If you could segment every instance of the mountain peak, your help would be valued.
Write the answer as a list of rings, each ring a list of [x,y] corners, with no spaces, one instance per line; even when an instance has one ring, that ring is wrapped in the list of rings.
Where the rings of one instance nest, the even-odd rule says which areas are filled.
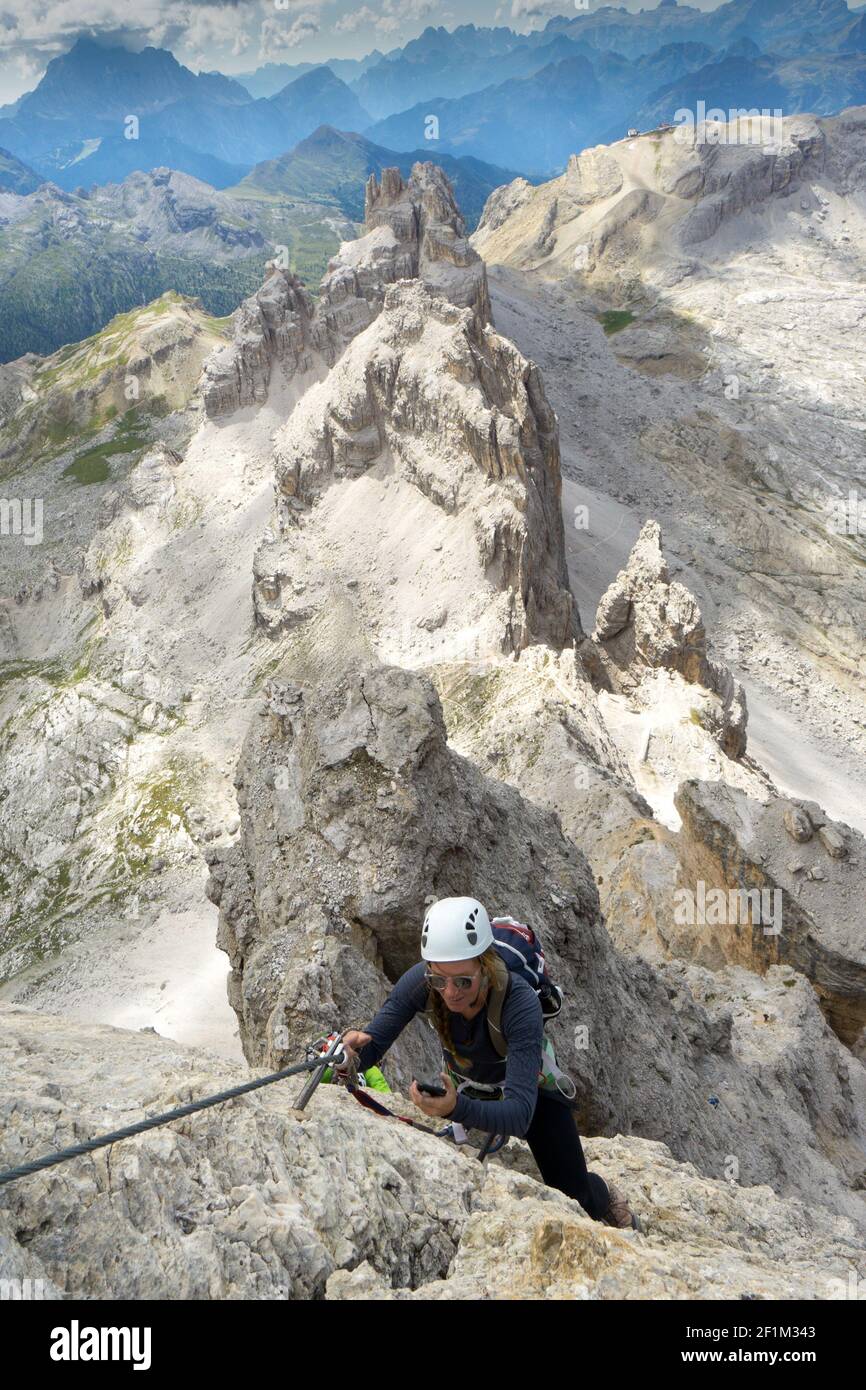
[[[731,44],[720,56],[724,58],[740,57],[749,58],[757,58],[763,56],[760,47],[750,38],[744,35]]]

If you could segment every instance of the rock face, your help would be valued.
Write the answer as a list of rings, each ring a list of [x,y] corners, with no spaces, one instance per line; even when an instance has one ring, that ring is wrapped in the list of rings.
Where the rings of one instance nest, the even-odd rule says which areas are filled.
[[[504,190],[498,190],[471,241],[487,260],[499,327],[543,368],[548,395],[559,415],[566,459],[574,458],[576,476],[628,505],[630,524],[658,518],[669,549],[696,571],[704,619],[741,649],[734,668],[787,700],[804,724],[852,747],[853,777],[837,772],[853,789],[866,765],[863,697],[866,663],[866,573],[858,559],[853,492],[861,493],[865,405],[861,381],[849,365],[866,357],[866,225],[861,212],[866,182],[866,107],[823,118],[799,115],[724,132],[724,143],[689,144],[683,131],[654,132],[581,153],[561,177],[529,191],[500,219]],[[575,410],[575,369],[580,364],[580,408]],[[610,308],[626,311],[619,323],[603,318]]]
[[[277,505],[269,536],[255,558],[257,621],[273,633],[296,625],[350,578],[378,605],[375,619],[397,634],[402,622],[417,632],[441,625],[435,613],[449,597],[461,628],[475,621],[486,647],[505,653],[518,652],[532,640],[543,640],[558,649],[581,635],[576,608],[566,581],[557,426],[537,370],[469,308],[459,309],[415,281],[387,288],[381,315],[348,349],[325,382],[309,391],[276,441]],[[381,528],[381,506],[395,519],[391,543]],[[396,589],[375,582],[383,560]],[[444,544],[454,558],[438,553]]]
[[[743,965],[762,974],[771,963],[788,963],[812,982],[828,1021],[845,1044],[855,1048],[866,1025],[866,919],[861,888],[866,870],[866,841],[856,830],[830,823],[814,803],[791,805],[781,797],[770,797],[765,805],[722,783],[685,782],[675,799],[684,824],[679,846],[681,886],[697,894],[699,882],[703,884],[704,921],[682,921],[677,952],[714,968],[723,961]],[[745,910],[731,911],[730,891],[754,894],[753,905],[763,900],[763,925],[750,926]],[[798,824],[819,822],[818,834],[795,847],[788,826],[793,809]],[[721,890],[716,901],[707,895]]]
[[[862,186],[863,150],[866,143],[866,108],[859,106],[827,119],[806,115],[718,126],[711,122],[638,141],[596,146],[571,156],[561,177],[533,189],[520,179],[490,195],[471,242],[490,261],[509,259],[532,265],[554,254],[563,269],[572,264],[575,244],[587,248],[580,268],[600,277],[617,270],[638,241],[649,262],[680,263],[680,274],[696,248],[746,212],[759,212],[778,199],[808,189],[811,181],[828,179],[843,192]]]
[[[459,306],[472,308],[481,326],[492,321],[484,262],[465,237],[465,223],[455,202],[449,180],[440,167],[430,163],[414,165],[409,183],[405,185],[398,169],[383,170],[381,185],[372,174],[366,187],[365,227],[368,232],[383,227],[391,230],[398,248],[397,261],[411,264],[411,273],[393,278],[420,278],[431,291]]]
[[[309,352],[314,306],[300,282],[292,275],[269,262],[263,286],[237,309],[232,344],[213,355],[205,365],[202,382],[202,391],[207,414],[212,418],[266,400],[274,364],[281,363],[290,375],[301,369],[305,353]]]
[[[440,704],[427,677],[378,663],[357,631],[350,604],[337,601],[299,629],[285,656],[290,679],[275,679],[248,736],[237,778],[243,831],[236,847],[212,851],[209,894],[220,907],[220,943],[232,959],[230,1000],[237,1013],[245,1054],[252,1065],[283,1066],[310,1038],[336,1027],[363,1026],[400,973],[418,958],[418,926],[429,897],[473,892],[495,912],[527,913],[539,931],[552,972],[567,1000],[554,1033],[558,1057],[575,1080],[581,1133],[637,1133],[666,1143],[677,1156],[700,1164],[702,1172],[722,1174],[726,1155],[734,1152],[748,1181],[770,1181],[792,1195],[820,1182],[839,1211],[863,1215],[848,1172],[826,1156],[785,1095],[768,1123],[766,1089],[731,1050],[731,1014],[722,1005],[699,1002],[676,969],[617,953],[600,919],[596,888],[583,855],[563,835],[556,814],[534,805],[504,783],[489,779],[448,747]],[[386,1075],[400,1087],[419,1066],[436,1067],[436,1036],[416,1020],[387,1057]],[[866,1123],[865,1098],[857,1088],[845,1105],[844,1129],[856,1134]],[[707,1101],[725,1095],[722,1125]]]
[[[792,191],[811,178],[819,178],[825,169],[827,141],[822,122],[811,116],[801,116],[785,121],[785,141],[777,145],[750,144],[744,140],[739,143],[715,144],[708,141],[696,147],[686,165],[671,178],[666,190],[680,197],[699,200],[683,221],[679,236],[684,246],[702,242],[713,236],[724,222],[737,217],[743,210],[760,206],[781,192]],[[708,134],[705,126],[698,134]]]
[[[718,696],[717,734],[721,748],[733,760],[745,753],[747,714],[744,690],[726,668],[708,657],[706,635],[696,598],[681,584],[671,580],[662,549],[661,532],[657,522],[646,522],[632,551],[626,569],[620,572],[599,603],[593,640],[601,654],[601,666],[613,689],[628,692],[639,683],[647,668],[678,671],[688,683],[700,685]]]
[[[304,1083],[298,1077],[8,1185],[0,1209],[0,1277],[40,1281],[43,1298],[149,1299],[476,1298],[479,1288],[494,1299],[767,1298],[835,1299],[848,1296],[850,1271],[866,1274],[862,1241],[855,1225],[812,1201],[781,1198],[768,1187],[700,1175],[690,1163],[678,1164],[664,1144],[634,1137],[584,1141],[589,1166],[623,1188],[645,1225],[645,1234],[614,1230],[591,1220],[577,1203],[540,1183],[524,1146],[515,1140],[483,1165],[454,1145],[366,1111],[341,1089],[321,1085],[303,1112],[289,1108]],[[63,1020],[2,1004],[0,1168],[68,1143],[70,1111],[76,1138],[94,1136],[250,1079],[246,1068],[147,1034]],[[397,1093],[387,1106],[400,1115],[415,1109]]]
[[[465,238],[463,221],[446,174],[431,163],[417,163],[407,184],[397,168],[383,170],[381,186],[372,174],[367,186],[365,232],[358,240],[344,244],[323,278],[316,310],[297,278],[270,263],[263,287],[237,310],[233,346],[220,352],[207,364],[202,384],[207,414],[219,417],[266,398],[273,365],[279,362],[287,376],[310,368],[317,359],[325,369],[332,366],[348,343],[371,323],[383,306],[386,288],[397,281],[420,279],[430,290],[459,307],[470,307],[480,328],[492,320],[484,263]]]
[[[498,229],[532,196],[533,186],[527,179],[521,177],[494,190],[488,198],[476,231],[480,239]]]

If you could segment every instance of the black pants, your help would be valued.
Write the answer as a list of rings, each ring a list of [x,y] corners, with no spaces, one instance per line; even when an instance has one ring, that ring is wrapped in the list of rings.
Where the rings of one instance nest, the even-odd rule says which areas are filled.
[[[592,1218],[599,1220],[607,1210],[610,1200],[609,1189],[599,1174],[588,1172],[572,1109],[566,1104],[539,1089],[535,1111],[525,1138],[546,1184],[561,1191],[578,1202]]]

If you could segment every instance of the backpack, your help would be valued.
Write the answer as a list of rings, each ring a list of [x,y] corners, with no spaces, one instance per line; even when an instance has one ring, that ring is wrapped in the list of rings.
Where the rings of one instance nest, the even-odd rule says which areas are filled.
[[[560,1012],[563,998],[562,991],[550,981],[540,940],[530,927],[509,916],[491,918],[491,927],[498,956],[496,982],[487,1001],[487,1017],[488,1031],[492,1046],[503,1060],[507,1055],[507,1043],[501,1027],[501,1017],[504,1004],[510,991],[512,975],[519,974],[529,983],[539,998],[545,1024]],[[432,1008],[428,1005],[423,1014],[430,1026],[434,1028]]]
[[[497,951],[508,972],[507,978],[502,976],[491,994],[487,1007],[488,1030],[492,1044],[501,1057],[507,1056],[507,1046],[501,1028],[501,1013],[510,989],[512,973],[519,975],[528,982],[539,998],[545,1023],[560,1012],[562,1005],[562,991],[550,980],[541,943],[533,929],[510,916],[491,918],[491,927]]]

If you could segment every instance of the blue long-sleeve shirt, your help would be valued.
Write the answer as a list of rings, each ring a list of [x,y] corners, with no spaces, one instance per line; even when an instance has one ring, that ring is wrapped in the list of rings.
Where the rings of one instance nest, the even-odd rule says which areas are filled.
[[[452,1039],[461,1056],[471,1062],[468,1067],[460,1067],[444,1047],[446,1063],[474,1082],[503,1085],[502,1101],[471,1100],[461,1093],[449,1119],[466,1127],[494,1133],[524,1137],[535,1111],[542,1054],[543,1018],[540,1002],[533,988],[519,976],[512,974],[510,992],[503,1006],[501,1023],[508,1047],[507,1059],[500,1058],[490,1040],[485,1007],[470,1021],[454,1011],[450,1015]],[[359,1050],[359,1067],[363,1070],[377,1063],[415,1015],[427,1008],[426,964],[422,960],[402,975],[373,1020],[361,1030],[371,1035],[372,1041]]]

